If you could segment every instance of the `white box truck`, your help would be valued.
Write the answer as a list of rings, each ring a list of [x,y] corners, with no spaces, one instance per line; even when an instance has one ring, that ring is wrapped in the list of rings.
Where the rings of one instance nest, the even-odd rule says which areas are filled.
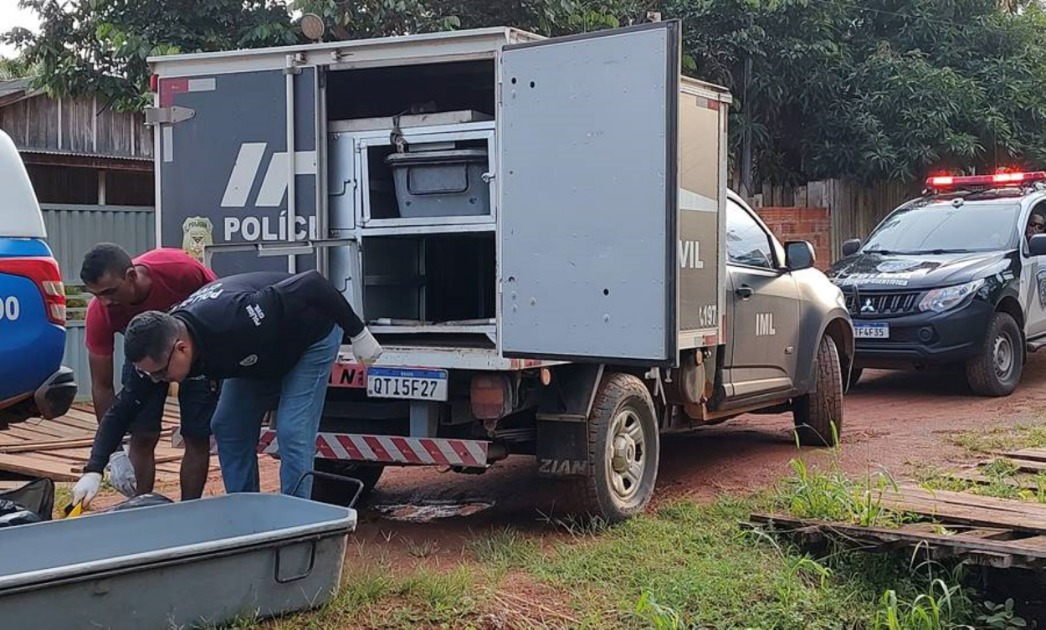
[[[353,474],[372,488],[385,466],[436,465],[476,474],[512,453],[537,457],[540,475],[570,478],[580,485],[578,511],[618,521],[644,508],[656,484],[660,434],[712,423],[750,411],[793,412],[804,439],[833,444],[841,425],[843,385],[853,353],[853,331],[842,295],[816,268],[808,242],[780,244],[741,199],[726,189],[728,91],[680,75],[680,23],[671,21],[552,39],[506,28],[152,58],[156,99],[146,118],[156,128],[157,242],[196,254],[221,276],[251,270],[322,270],[362,315],[387,350],[378,364],[364,371],[345,348],[331,377],[317,451],[319,469]],[[279,452],[272,431],[262,434],[259,451]],[[334,489],[318,479],[317,497]]]

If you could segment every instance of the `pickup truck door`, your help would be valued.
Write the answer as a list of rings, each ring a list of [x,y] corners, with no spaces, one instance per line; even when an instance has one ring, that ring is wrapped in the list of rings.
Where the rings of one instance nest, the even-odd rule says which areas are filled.
[[[727,203],[726,228],[728,292],[727,296],[728,328],[727,354],[725,363],[727,392],[731,397],[745,397],[793,388],[796,369],[800,303],[796,281],[790,273],[781,271],[782,264],[777,260],[781,253],[765,226],[749,211],[731,199]]]

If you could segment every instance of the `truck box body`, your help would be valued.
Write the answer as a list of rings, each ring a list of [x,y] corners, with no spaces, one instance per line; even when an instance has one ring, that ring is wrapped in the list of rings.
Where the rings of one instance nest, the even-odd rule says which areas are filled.
[[[755,410],[792,410],[804,436],[831,436],[841,418],[841,373],[848,374],[853,335],[842,295],[814,266],[809,243],[779,243],[753,211],[727,189],[727,90],[680,76],[680,23],[671,21],[548,40],[514,29],[492,29],[152,59],[158,96],[146,119],[156,125],[158,242],[194,253],[220,276],[253,270],[321,270],[357,310],[386,350],[375,367],[357,366],[347,344],[332,370],[317,447],[319,469],[353,474],[371,488],[387,465],[443,465],[460,472],[482,472],[511,453],[537,457],[539,474],[583,481],[585,508],[613,521],[625,518],[646,506],[657,478],[659,432],[685,429]],[[271,426],[261,437],[258,451],[273,454],[280,449]]]
[[[669,22],[568,38],[545,39],[513,29],[494,29],[152,59],[159,86],[150,120],[157,124],[158,243],[188,250],[223,275],[252,270],[302,270],[319,267],[360,312],[389,351],[381,363],[448,369],[508,370],[566,361],[675,365],[682,349],[716,346],[722,339],[723,286],[722,213],[725,204],[727,91],[679,76],[679,24]]]

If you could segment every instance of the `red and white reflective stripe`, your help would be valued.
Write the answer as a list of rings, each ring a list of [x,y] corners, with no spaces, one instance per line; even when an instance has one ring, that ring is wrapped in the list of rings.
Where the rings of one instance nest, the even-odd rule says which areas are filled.
[[[317,437],[317,456],[327,459],[389,463],[409,465],[432,465],[485,467],[487,463],[489,441],[434,438],[421,438],[381,435],[365,435],[334,433],[319,433]],[[262,433],[257,452],[265,454],[277,454],[279,449],[275,431],[269,430]]]

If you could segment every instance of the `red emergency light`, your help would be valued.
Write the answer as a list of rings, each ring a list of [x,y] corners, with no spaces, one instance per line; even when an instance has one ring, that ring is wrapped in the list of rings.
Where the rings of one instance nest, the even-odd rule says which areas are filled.
[[[1028,183],[1046,180],[1046,171],[1037,171],[1035,172],[1003,172],[990,175],[964,176],[934,176],[926,179],[926,186],[933,189],[960,188],[972,186],[990,186],[994,185]]]

